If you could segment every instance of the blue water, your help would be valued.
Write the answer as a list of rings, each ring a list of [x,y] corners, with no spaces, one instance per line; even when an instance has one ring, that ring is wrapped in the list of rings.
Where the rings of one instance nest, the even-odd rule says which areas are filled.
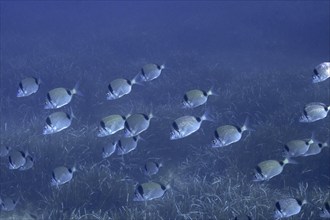
[[[126,2],[1,2],[1,37],[0,108],[1,144],[29,152],[35,159],[34,168],[26,171],[8,170],[8,158],[1,158],[0,171],[0,197],[20,198],[14,212],[0,212],[0,219],[15,218],[21,220],[23,213],[28,214],[23,218],[50,219],[80,219],[71,213],[88,214],[82,219],[98,219],[90,214],[98,212],[105,219],[128,219],[130,215],[135,219],[184,219],[183,213],[199,211],[205,214],[192,214],[192,219],[223,219],[234,218],[239,212],[248,214],[255,219],[271,219],[274,202],[284,196],[307,197],[319,206],[329,197],[330,178],[329,149],[324,149],[321,154],[309,157],[297,158],[298,165],[287,165],[282,174],[263,184],[269,190],[267,195],[256,195],[259,185],[252,181],[254,167],[263,160],[274,159],[282,160],[283,144],[291,140],[309,138],[314,133],[317,140],[326,141],[330,138],[329,117],[311,124],[300,124],[298,119],[305,104],[312,102],[330,103],[330,80],[313,85],[311,79],[315,65],[330,61],[330,1],[232,1],[210,2],[184,1],[156,2],[146,1]],[[140,112],[154,114],[150,128],[141,135],[143,139],[136,150],[123,157],[113,155],[104,161],[101,156],[102,146],[120,138],[122,133],[106,138],[96,138],[96,129],[101,118],[111,114],[126,114]],[[82,96],[75,96],[70,104],[62,109],[69,112],[71,108],[76,117],[68,129],[53,135],[43,136],[42,131],[47,116],[54,111],[42,109],[48,91],[57,87],[73,88],[78,81]],[[171,188],[164,198],[143,203],[132,202],[135,184],[150,180],[140,171],[147,159],[154,159],[164,162],[164,167],[152,180],[170,184]],[[165,64],[166,68],[158,79],[141,85],[134,85],[131,93],[117,100],[106,100],[108,82],[120,77],[131,79],[138,74],[142,66],[148,63]],[[203,122],[199,131],[183,139],[174,141],[169,140],[171,122],[182,115],[201,116],[207,109],[214,118],[213,122]],[[216,127],[227,124],[242,125],[247,116],[254,131],[245,133],[241,141],[222,149],[210,149]],[[181,108],[180,103],[184,93],[191,89],[202,89],[206,91],[212,87],[218,96],[210,96],[206,106],[190,110]],[[54,168],[62,165],[78,167],[73,180],[58,189],[50,186],[51,172]],[[26,98],[17,98],[16,93],[19,81],[28,76],[39,77],[42,82],[38,92]],[[315,207],[309,206],[293,219],[318,219],[318,211]],[[212,208],[205,198],[214,193],[228,202],[229,209],[225,209],[224,203],[218,201],[218,206]],[[228,180],[240,186],[243,197],[228,196],[230,191]],[[307,195],[296,195],[300,183],[308,184]],[[223,189],[214,183],[215,178],[224,178]],[[196,200],[204,201],[206,206],[190,206]],[[180,212],[174,205],[175,201],[183,207]],[[254,191],[249,193],[250,186]]]

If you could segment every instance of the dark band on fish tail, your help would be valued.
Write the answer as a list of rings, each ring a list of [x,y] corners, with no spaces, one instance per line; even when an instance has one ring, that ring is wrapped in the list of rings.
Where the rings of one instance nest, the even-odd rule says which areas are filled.
[[[145,114],[143,114],[141,115],[145,118],[144,119],[148,121],[149,120],[149,116]]]
[[[71,115],[67,113],[66,112],[66,116],[70,121],[71,119]]]
[[[68,89],[66,89],[67,94],[70,96],[72,96],[72,92]]]
[[[298,199],[296,199],[297,202],[299,206],[302,206],[303,202],[302,200]]]
[[[165,187],[162,183],[161,185],[160,183],[161,189],[165,191],[166,189],[166,185]]]
[[[40,83],[39,81],[36,77],[32,77],[37,85],[41,84]]]
[[[241,127],[237,126],[234,126],[240,134],[241,132],[242,134],[242,130]]]

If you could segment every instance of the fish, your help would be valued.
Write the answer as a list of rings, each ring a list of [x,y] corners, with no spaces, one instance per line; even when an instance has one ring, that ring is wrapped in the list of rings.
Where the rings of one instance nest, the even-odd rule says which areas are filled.
[[[49,115],[46,119],[46,125],[44,126],[43,133],[45,135],[57,133],[67,128],[71,125],[72,119],[76,116],[74,116],[72,111],[71,110],[71,114],[66,113],[61,111],[62,112],[55,112]]]
[[[204,104],[207,102],[209,96],[211,95],[215,95],[215,94],[211,88],[209,91],[207,91],[196,89],[193,90],[191,90],[185,93],[182,103],[184,108],[195,108]]]
[[[144,168],[143,170],[145,175],[151,176],[157,174],[160,168],[161,167],[163,166],[162,163],[160,163],[153,161],[149,161],[145,163]]]
[[[28,154],[27,152],[19,151],[21,150],[12,149],[9,153],[8,160],[9,158],[9,169],[13,170],[14,169],[18,169],[23,166],[26,162],[26,157],[27,159]]]
[[[199,130],[200,127],[203,121],[212,121],[212,120],[206,111],[201,117],[189,116],[184,116],[177,119],[172,123],[170,135],[170,140],[174,140],[183,138],[188,136]]]
[[[118,99],[130,93],[134,84],[138,84],[136,78],[136,77],[131,80],[120,78],[114,80],[109,83],[108,88],[107,96],[107,100],[113,100]]]
[[[62,107],[70,103],[72,99],[73,95],[78,94],[82,95],[78,88],[79,87],[78,82],[73,89],[61,88],[63,87],[53,89],[48,92],[46,98],[46,102],[44,108],[47,109],[57,109]]]
[[[31,155],[27,155],[25,164],[17,169],[21,171],[27,170],[32,168],[34,164],[34,159]]]
[[[328,106],[323,103],[318,102],[315,102],[305,105],[304,110],[302,115],[299,119],[299,122],[305,123],[309,123],[313,122],[326,118],[328,113],[330,109],[330,106]]]
[[[307,152],[309,148],[314,142],[313,138],[309,139],[299,140],[293,140],[288,142],[284,145],[283,156],[286,157],[297,157],[302,156]]]
[[[0,157],[6,157],[9,153],[11,149],[10,147],[3,145],[1,145],[0,148]]]
[[[136,114],[130,115],[126,120],[124,124],[125,127],[124,130],[125,137],[131,137],[136,136],[140,134],[144,131],[147,130],[150,124],[150,120],[155,117],[153,116],[152,112],[148,115],[142,113],[138,113]]]
[[[15,208],[18,202],[18,200],[11,198],[7,197],[3,199],[0,198],[0,203],[2,212],[3,211],[13,211]]]
[[[73,177],[73,173],[76,172],[76,167],[68,168],[64,166],[60,166],[56,168],[52,171],[51,185],[53,186],[57,186],[62,185],[70,181]]]
[[[127,154],[132,151],[136,149],[138,142],[141,138],[138,134],[137,136],[131,137],[124,137],[120,139],[115,143],[117,147],[117,155],[123,155]]]
[[[241,140],[242,136],[245,131],[247,131],[251,130],[248,126],[248,119],[246,119],[244,124],[241,127],[233,125],[226,125],[218,127],[215,131],[215,138],[212,142],[212,148],[215,148],[227,146],[233,143],[235,143]]]
[[[26,97],[31,95],[37,92],[39,89],[41,81],[40,79],[33,77],[28,77],[20,81],[19,86],[17,93],[17,97]]]
[[[315,83],[319,83],[324,81],[330,77],[330,62],[323,62],[315,67],[313,71],[314,73],[312,77],[312,82]]]
[[[328,201],[326,201],[323,206],[320,210],[319,216],[322,218],[330,218],[330,200]]]
[[[146,82],[151,81],[158,78],[160,75],[162,71],[165,67],[165,65],[151,64],[145,64],[141,69],[141,76],[142,80]]]
[[[117,114],[115,114],[102,118],[102,119],[100,122],[100,123],[97,135],[99,137],[103,137],[108,136],[114,134],[119,131],[123,129],[124,129],[126,120],[130,115],[125,116]]]
[[[321,153],[322,149],[324,149],[326,147],[330,147],[328,143],[328,140],[327,142],[323,142],[323,143],[318,141],[314,141],[309,147],[307,151],[308,152],[306,152],[301,156],[307,156],[316,155],[320,153]]]
[[[160,183],[150,181],[150,182],[145,183],[141,184],[138,184],[135,190],[134,194],[133,201],[149,201],[154,199],[161,198],[170,187],[169,186],[166,186]]]
[[[116,143],[113,143],[105,145],[102,149],[102,155],[103,159],[110,157],[115,151],[116,149]]]
[[[282,218],[286,218],[294,215],[299,214],[303,205],[307,203],[307,201],[294,198],[287,198],[277,201],[275,204],[274,218],[277,220]]]
[[[285,165],[289,163],[296,164],[296,162],[289,158],[285,158],[283,161],[275,160],[267,160],[259,163],[255,168],[254,173],[255,173],[254,177],[254,181],[267,181],[276,176],[282,173],[283,170]]]

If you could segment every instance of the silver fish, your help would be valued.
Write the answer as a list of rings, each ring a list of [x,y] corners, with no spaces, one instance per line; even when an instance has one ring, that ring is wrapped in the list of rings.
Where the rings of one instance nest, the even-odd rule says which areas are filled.
[[[64,184],[68,182],[73,178],[73,174],[76,170],[76,168],[75,167],[71,168],[68,168],[64,166],[62,166],[55,168],[52,172],[52,174],[51,185],[56,186],[58,186]]]
[[[328,142],[324,142],[324,143],[317,141],[313,141],[315,142],[311,144],[308,149],[307,152],[306,152],[301,156],[308,156],[315,155],[321,153],[322,149],[324,149],[326,147],[330,147],[328,144]]]
[[[1,199],[0,197],[0,203],[2,212],[3,211],[13,211],[15,208],[18,202],[18,200],[7,197],[8,198]]]
[[[315,67],[313,73],[314,71],[314,76],[313,74],[312,79],[313,83],[317,83],[322,82],[329,78],[330,76],[330,62],[323,62]]]
[[[285,198],[287,199],[282,199],[276,202],[275,207],[274,218],[277,220],[283,218],[289,217],[294,215],[299,214],[303,205],[307,203],[307,201],[294,198]]]
[[[313,138],[309,139],[299,140],[292,140],[285,144],[283,154],[284,157],[297,157],[302,156],[307,152],[309,148],[314,142]]]
[[[131,137],[136,136],[143,132],[143,131],[147,130],[150,124],[150,120],[154,117],[152,113],[151,113],[148,115],[141,113],[137,113],[139,114],[134,114],[130,116],[126,119],[125,124],[124,132],[126,137]]]
[[[194,108],[202,105],[206,103],[210,95],[215,95],[211,88],[209,91],[207,91],[196,89],[193,90],[191,90],[185,93],[182,103],[185,108]]]
[[[124,137],[120,139],[116,142],[117,150],[117,155],[122,155],[127,154],[132,151],[136,149],[138,142],[141,139],[139,135],[138,136],[130,137],[126,138]]]
[[[144,168],[143,170],[145,175],[151,176],[157,174],[160,168],[161,166],[162,168],[162,163],[160,163],[153,161],[149,161],[145,163]]]
[[[133,201],[149,201],[154,199],[161,198],[169,188],[169,186],[166,186],[160,183],[152,182],[149,182],[145,183],[137,185],[136,189],[135,189]]]
[[[107,100],[113,100],[118,99],[130,93],[134,84],[137,84],[136,78],[129,80],[121,78],[113,80],[109,83],[108,88],[107,96]]]
[[[200,127],[203,121],[208,120],[210,121],[211,120],[206,112],[204,115],[200,117],[190,116],[184,116],[179,118],[175,120],[172,124],[170,135],[170,140],[174,140],[183,138],[188,136],[199,130]]]
[[[323,208],[321,208],[320,213],[321,214],[319,214],[321,218],[330,218],[330,200],[326,202],[325,201]]]
[[[148,82],[146,81],[151,81],[159,77],[162,71],[165,67],[165,65],[149,64],[147,64],[143,66],[141,70],[141,76],[143,81]]]
[[[34,77],[30,77],[26,78],[21,81],[20,80],[19,87],[17,93],[17,97],[26,97],[31,95],[35,93],[39,90],[40,82],[41,82],[40,79],[38,79]]]
[[[330,106],[327,106],[323,103],[314,102],[307,104],[304,108],[303,115],[299,118],[299,122],[308,123],[317,121],[325,118],[327,115],[330,109]]]
[[[288,158],[287,158],[282,161],[274,160],[267,160],[259,163],[256,167],[254,171],[255,175],[254,176],[254,181],[267,181],[276,176],[282,173],[284,166],[289,163],[296,163],[296,162]]]
[[[43,133],[45,135],[49,134],[53,134],[61,131],[67,128],[71,125],[72,120],[74,116],[72,112],[71,113],[70,115],[64,112],[55,112],[51,114],[46,118],[46,124],[44,128]]]
[[[7,146],[1,145],[0,148],[0,157],[6,157],[9,153],[11,148]]]
[[[18,168],[18,170],[22,171],[27,170],[32,168],[34,164],[34,160],[32,156],[28,155],[26,158],[26,161],[24,165]]]
[[[102,148],[102,156],[104,159],[109,157],[115,152],[116,148],[116,143],[110,143],[112,144],[108,144]]]
[[[81,94],[80,93],[78,90],[78,84],[76,84],[76,86],[72,89],[71,90],[66,88],[57,88],[50,90],[47,94],[46,103],[44,108],[47,109],[57,109],[62,107],[70,103],[72,99],[73,95],[77,94]]]
[[[9,161],[9,169],[18,169],[23,166],[26,162],[26,158],[28,155],[28,153],[19,150],[13,149],[10,152],[8,157]]]
[[[100,122],[100,124],[97,135],[99,137],[103,137],[114,134],[119,131],[123,129],[124,129],[126,120],[129,115],[125,116],[124,116],[116,114],[115,115],[111,115],[103,118]]]
[[[237,142],[241,139],[244,132],[251,129],[248,128],[248,121],[247,119],[242,127],[240,127],[232,125],[226,125],[218,127],[215,132],[215,138],[212,142],[212,147],[214,148],[227,146],[233,143]]]

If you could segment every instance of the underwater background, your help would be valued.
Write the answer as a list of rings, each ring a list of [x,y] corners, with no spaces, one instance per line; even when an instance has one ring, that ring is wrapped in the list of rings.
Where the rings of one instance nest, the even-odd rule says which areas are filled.
[[[35,158],[34,168],[24,171],[8,170],[8,158],[2,156],[0,166],[0,197],[10,197],[19,199],[15,209],[9,212],[0,211],[0,219],[232,219],[244,213],[254,219],[273,219],[274,204],[277,200],[291,196],[305,199],[320,207],[330,198],[330,149],[325,149],[318,155],[296,158],[297,164],[287,165],[281,174],[266,182],[253,182],[253,170],[260,161],[271,159],[282,160],[283,145],[290,140],[310,138],[313,134],[317,140],[328,141],[330,136],[330,118],[311,123],[300,123],[298,119],[305,104],[312,102],[330,103],[330,80],[314,85],[311,79],[315,65],[330,61],[330,1],[204,1],[149,1],[43,2],[39,1],[19,2],[7,2],[1,1],[1,36],[0,108],[1,144],[27,152]],[[121,137],[122,133],[102,138],[95,136],[100,119],[111,114],[126,114],[139,112],[155,114],[148,130],[141,134],[142,139],[135,150],[124,156],[113,155],[106,159],[102,159],[102,147]],[[73,88],[78,81],[82,95],[74,97],[72,101],[64,110],[74,112],[75,118],[69,128],[53,135],[42,135],[46,117],[53,111],[43,108],[47,92],[56,87]],[[159,78],[149,83],[134,86],[131,93],[117,100],[106,100],[107,87],[110,81],[122,77],[131,79],[138,74],[142,66],[148,63],[164,64],[165,68]],[[253,131],[244,134],[242,140],[227,147],[213,149],[209,146],[214,138],[214,130],[221,125],[232,124],[241,126],[248,116]],[[213,118],[213,122],[205,121],[196,133],[179,140],[169,140],[172,121],[184,115],[200,116],[208,110]],[[169,189],[162,198],[144,202],[132,201],[136,185],[150,180],[170,185]],[[216,90],[217,96],[210,96],[206,105],[193,109],[183,109],[179,104],[186,91],[193,89]],[[50,185],[52,169],[63,165],[78,168],[71,181],[57,188]],[[19,80],[30,76],[41,78],[41,84],[38,92],[28,97],[16,98]],[[148,178],[141,170],[146,162],[151,159],[161,161],[163,165],[158,174]],[[319,211],[314,205],[306,204],[300,213],[289,219],[319,219]]]

